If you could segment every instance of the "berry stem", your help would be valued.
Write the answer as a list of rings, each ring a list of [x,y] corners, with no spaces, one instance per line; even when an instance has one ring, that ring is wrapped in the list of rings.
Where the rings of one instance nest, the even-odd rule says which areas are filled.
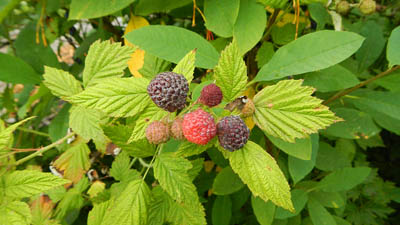
[[[154,161],[156,157],[156,156],[160,154],[164,145],[163,144],[159,144],[161,145],[158,145],[155,153],[154,154],[152,159],[149,164],[146,165],[148,165],[142,180],[144,181],[146,177],[148,172],[149,172],[150,168],[152,168]],[[142,163],[140,160],[141,160],[139,157],[139,161]]]

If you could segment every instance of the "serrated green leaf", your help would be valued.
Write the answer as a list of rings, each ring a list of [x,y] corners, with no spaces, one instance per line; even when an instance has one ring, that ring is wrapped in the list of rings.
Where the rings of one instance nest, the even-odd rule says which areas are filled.
[[[21,198],[33,196],[42,192],[49,190],[53,188],[70,182],[70,181],[60,178],[50,173],[45,173],[37,171],[31,170],[24,170],[22,171],[15,171],[5,177],[5,180],[3,186],[4,190],[2,190],[6,196],[16,198]]]
[[[190,84],[193,78],[193,75],[195,67],[196,53],[196,49],[194,49],[187,54],[181,59],[174,69],[173,72],[183,75],[187,80],[189,84]]]
[[[126,117],[133,116],[140,112],[148,105],[151,100],[147,93],[147,86],[149,82],[146,78],[108,78],[100,83],[90,87],[78,94],[70,97],[66,100],[68,100],[75,104],[79,104],[88,108],[100,110],[111,116],[118,117]]]
[[[145,131],[148,125],[154,121],[159,120],[169,115],[169,113],[155,105],[153,101],[151,101],[147,106],[140,114],[137,119],[133,130],[128,142],[129,143],[141,140],[141,139],[145,138]]]
[[[333,114],[327,106],[322,105],[321,100],[312,96],[313,91],[313,87],[302,86],[302,80],[283,80],[274,85],[268,86],[256,94],[254,98],[255,110],[253,117],[256,124],[266,133],[272,136],[280,138],[285,141],[290,142],[294,142],[296,138],[306,138],[308,135],[326,127],[333,123],[342,120]]]
[[[76,184],[82,178],[85,173],[90,167],[90,157],[89,159],[90,150],[88,146],[84,142],[80,142],[70,148],[58,157],[56,161],[54,161],[53,166],[57,168],[58,170],[63,172],[63,177],[72,181]]]
[[[389,38],[387,48],[387,58],[389,62],[390,66],[399,65],[400,65],[400,26],[397,26],[392,32]]]
[[[83,84],[86,88],[92,86],[100,81],[101,79],[113,77],[119,77],[123,76],[124,70],[128,65],[127,63],[131,56],[134,51],[134,49],[128,46],[121,46],[121,43],[112,43],[109,41],[104,41],[102,42],[98,40],[91,45],[89,49],[88,54],[85,60],[85,67],[83,73]]]
[[[175,156],[170,153],[166,153],[158,156],[155,161],[154,166],[154,176],[159,182],[162,188],[175,200],[182,202],[192,202],[198,199],[196,188],[191,181],[188,175],[187,171],[192,168],[192,164],[187,160],[183,158]]]
[[[251,203],[253,210],[258,222],[262,225],[271,225],[274,220],[275,210],[276,206],[270,201],[265,202],[265,201],[260,198],[252,196],[251,199]]]
[[[147,213],[150,201],[152,200],[151,193],[146,183],[142,180],[136,180],[130,182],[123,192],[114,201],[109,207],[106,213],[103,221],[100,225],[113,225],[117,224],[122,225],[129,225],[133,224],[142,225],[147,225]]]
[[[166,60],[177,63],[190,51],[197,48],[195,66],[202,68],[213,68],[217,63],[219,55],[213,46],[198,34],[187,29],[175,26],[157,25],[153,25],[149,26],[146,26],[132,31],[125,35],[128,41],[136,45],[141,49],[145,50],[146,54],[149,53]]]
[[[297,215],[299,215],[305,206],[308,200],[308,195],[306,191],[299,189],[293,189],[291,192],[291,193],[293,204],[295,211],[294,213],[288,211],[282,208],[278,207],[277,208],[275,214],[275,218],[278,219],[284,219],[296,216]]]
[[[18,127],[25,122],[34,118],[35,117],[30,117],[15,123],[4,129],[0,130],[0,153],[9,145],[12,139],[12,134],[15,130]],[[2,124],[3,126],[3,123]]]
[[[204,5],[204,13],[206,20],[205,24],[206,28],[221,37],[225,37],[227,38],[233,36],[233,30],[235,22],[239,12],[240,0],[221,0],[217,1],[211,0],[205,0]]]
[[[326,225],[336,225],[336,223],[334,219],[330,213],[316,200],[312,198],[310,198],[307,205],[308,207],[308,211],[312,220],[313,224]]]
[[[110,205],[110,201],[106,201],[99,204],[95,204],[90,212],[89,211],[87,223],[89,225],[101,225],[102,222],[106,213],[107,209],[109,206]]]
[[[256,0],[240,0],[240,6],[239,11],[233,30],[233,37],[236,39],[239,50],[242,56],[243,55],[255,46],[261,39],[265,29],[267,22],[267,18],[266,13],[264,7],[256,2]],[[251,26],[248,25],[251,24]]]
[[[344,60],[349,57],[360,48],[364,38],[357,34],[349,32],[341,32],[329,30],[319,31],[308,34],[301,37],[280,48],[274,55],[270,61],[260,69],[254,81],[264,81],[273,80],[293,75],[315,71],[327,68],[336,64]]]
[[[178,156],[188,157],[191,156],[200,154],[205,151],[209,148],[212,147],[215,142],[212,139],[210,142],[205,145],[198,145],[188,141],[184,141],[180,144],[178,150],[174,153]]]
[[[225,225],[229,225],[232,215],[232,202],[229,195],[224,195],[226,196],[217,196],[217,197],[214,202],[212,208],[212,224]]]
[[[214,70],[214,76],[216,80],[216,84],[221,88],[225,101],[232,101],[239,97],[246,88],[247,80],[247,70],[246,66],[238,49],[236,41],[235,40],[223,50],[220,58],[217,65]]]
[[[75,132],[86,140],[95,139],[93,140],[101,139],[104,135],[103,131],[100,126],[100,122],[101,112],[94,109],[90,109],[77,105],[71,107],[70,112],[69,123],[69,127]]]
[[[218,173],[214,180],[212,188],[214,194],[219,195],[228,195],[240,190],[240,189],[244,187],[244,183],[243,183],[238,175],[234,173],[231,167],[227,166]]]
[[[196,202],[186,203],[181,203],[173,202],[173,203],[167,216],[167,221],[173,224],[174,225],[203,225],[207,224],[206,221],[205,216],[204,209],[201,203],[197,201]]]
[[[322,179],[319,183],[317,187],[322,189],[324,191],[328,192],[332,192],[345,191],[351,189],[361,183],[367,178],[371,171],[371,168],[365,167],[357,167],[353,168],[346,168],[335,171],[331,173]]]
[[[295,210],[291,201],[290,188],[282,172],[274,159],[258,145],[253,142],[249,141],[242,149],[231,153],[229,159],[232,169],[237,173],[244,183],[246,183],[256,198],[258,196],[265,201],[271,200],[275,204],[291,211]]]
[[[65,71],[58,69],[46,66],[45,67],[45,72],[43,75],[44,80],[43,83],[49,88],[53,95],[57,96],[61,98],[65,97],[69,97],[76,94],[81,93],[82,89],[80,82],[73,76],[69,73]]]
[[[29,207],[25,202],[15,201],[0,206],[0,225],[30,225],[32,217],[30,208]]]
[[[156,186],[158,187],[153,188],[152,193],[153,197],[153,201],[150,202],[148,213],[148,225],[156,225],[163,224],[165,221],[167,217],[169,211],[172,204],[174,204],[173,201],[168,194],[164,192],[160,186]]]
[[[115,159],[112,164],[110,171],[110,175],[115,179],[119,181],[130,181],[132,180],[140,177],[140,173],[135,170],[131,169],[130,168],[130,161],[131,163],[130,157],[129,157],[127,152],[123,151],[115,158]]]
[[[169,68],[171,63],[165,60],[155,56],[146,52],[144,56],[144,60],[143,65],[141,69],[139,69],[139,73],[145,78],[150,80],[154,78],[157,74],[162,72],[169,71]]]

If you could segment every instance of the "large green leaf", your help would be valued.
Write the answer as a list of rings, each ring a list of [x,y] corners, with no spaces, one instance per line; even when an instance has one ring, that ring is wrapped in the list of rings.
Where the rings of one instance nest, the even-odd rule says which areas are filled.
[[[241,0],[240,3],[239,13],[235,22],[233,30],[233,37],[236,39],[239,50],[239,52],[243,55],[248,51],[254,47],[261,39],[266,26],[267,20],[266,12],[263,6],[255,1],[257,0]],[[218,0],[213,2],[219,2]]]
[[[117,126],[107,126],[103,127],[103,129],[107,137],[109,137],[113,143],[124,151],[126,151],[130,156],[134,157],[138,157],[142,158],[146,157],[151,156],[154,154],[155,150],[155,145],[150,144],[146,139],[142,139],[128,144],[129,137],[130,137],[132,132],[132,128],[123,125],[119,125]]]
[[[396,65],[400,65],[400,26],[397,26],[392,32],[389,38],[388,44],[387,47],[387,58],[391,66]]]
[[[344,67],[340,65],[334,65],[334,66],[318,71],[313,72],[305,75],[304,80],[304,85],[311,86],[315,87],[318,92],[328,92],[337,91],[355,86],[360,82],[355,75]]]
[[[112,14],[130,5],[130,4],[136,0],[121,0],[117,1],[99,0],[87,0],[83,1],[79,0],[72,0],[70,7],[69,19],[73,20],[84,19],[96,18]]]
[[[364,181],[371,172],[371,168],[365,167],[358,167],[354,168],[347,168],[341,169],[331,173],[325,177],[319,182],[318,187],[324,191],[329,192],[334,192],[350,190],[351,189]]]
[[[113,162],[110,171],[110,175],[115,179],[122,182],[127,181],[132,181],[132,180],[140,178],[140,174],[136,170],[129,168],[132,166],[130,165],[131,161],[130,158],[127,152],[123,151],[121,153],[117,155],[117,156]]]
[[[152,26],[146,26],[132,31],[126,35],[126,39],[130,42],[149,53],[177,64],[188,52],[197,48],[195,65],[198,67],[210,69],[216,65],[218,61],[219,55],[213,46],[202,37],[196,33],[183,28],[172,26],[150,25]]]
[[[273,80],[293,75],[315,71],[327,68],[336,64],[344,60],[349,57],[359,49],[364,39],[364,38],[355,33],[332,31],[324,30],[305,35],[290,43],[282,47],[276,52],[271,60],[265,65],[261,69],[258,73],[255,79],[257,81],[264,81]]]
[[[214,202],[212,208],[212,224],[225,225],[229,225],[232,215],[232,202],[230,196],[217,196],[217,197]]]
[[[69,126],[69,112],[71,105],[67,103],[62,108],[51,122],[49,126],[49,131],[50,139],[53,143],[60,139],[67,135],[68,130]],[[57,146],[58,149],[63,149],[66,147],[67,143],[65,142]]]
[[[310,198],[308,202],[308,211],[312,220],[313,224],[324,225],[336,225],[336,223],[334,219],[330,213],[316,200],[312,198]]]
[[[173,9],[181,7],[186,5],[192,2],[192,0],[139,0],[137,4],[135,4],[135,14],[138,15],[146,16],[152,13],[163,12],[167,12]]]
[[[101,139],[105,136],[100,126],[101,112],[94,109],[90,109],[77,105],[79,106],[74,106],[70,109],[69,126],[72,130],[87,140],[94,139],[94,140]]]
[[[0,187],[0,191],[4,193],[7,197],[19,198],[30,197],[53,188],[70,182],[70,181],[60,178],[50,173],[45,173],[34,170],[24,170],[22,171],[15,171],[5,176],[4,183]]]
[[[6,54],[0,52],[0,80],[16,84],[35,84],[40,83],[41,80],[39,74],[37,74],[33,68],[25,62],[19,58]]]
[[[271,225],[274,219],[275,211],[276,206],[270,201],[265,202],[263,199],[256,197],[252,196],[251,198],[251,202],[253,210],[258,222],[262,225]]]
[[[96,85],[90,87],[78,94],[66,99],[72,102],[72,103],[79,104],[88,108],[100,110],[111,116],[120,117],[124,117],[133,116],[140,112],[148,105],[151,100],[146,90],[149,82],[146,78],[131,78],[109,78],[104,80]]]
[[[153,200],[150,203],[148,213],[148,225],[157,225],[162,224],[164,223],[166,219],[171,206],[173,203],[172,199],[168,195],[168,194],[164,192],[160,186],[158,186],[152,189]]]
[[[243,183],[237,174],[234,173],[231,167],[227,166],[219,172],[217,176],[215,177],[214,182],[212,188],[214,194],[219,195],[228,195],[240,190],[240,189],[244,187]]]
[[[207,29],[213,32],[219,36],[227,38],[233,36],[233,30],[235,23],[236,19],[238,16],[239,10],[240,0],[221,0],[217,1],[213,0],[205,0],[204,5],[204,13],[206,20],[205,27],[206,25]]]
[[[293,143],[283,141],[282,139],[267,135],[269,140],[277,147],[282,150],[289,155],[292,156],[296,157],[303,160],[309,160],[311,159],[312,151],[312,142],[310,137],[305,138],[301,139],[295,139],[295,142]]]
[[[76,94],[81,93],[82,89],[80,82],[73,77],[70,73],[54,68],[45,66],[45,72],[43,75],[44,80],[43,83],[51,90],[52,94],[61,98],[65,97],[69,97]]]
[[[244,147],[243,149],[234,152],[230,155],[229,160],[232,168],[247,185],[255,197],[258,196],[265,201],[271,200],[275,204],[291,211],[295,210],[291,201],[290,189],[285,177],[274,159],[258,145],[253,142],[249,141]]]
[[[123,192],[117,197],[109,207],[105,214],[104,219],[101,225],[112,225],[116,224],[123,225],[129,225],[133,224],[142,225],[147,225],[147,213],[150,201],[152,200],[151,193],[146,183],[142,180],[135,180],[130,182]]]
[[[216,80],[216,83],[221,89],[225,100],[229,102],[234,100],[242,94],[246,87],[247,81],[247,70],[246,66],[238,49],[237,43],[235,40],[223,50],[220,58],[217,65],[214,70],[214,76]]]
[[[196,54],[196,50],[192,50],[184,57],[181,59],[174,69],[173,72],[180,74],[184,76],[188,82],[188,84],[190,84],[193,78],[194,69],[195,69]]]
[[[128,66],[127,62],[131,57],[132,52],[133,54],[134,49],[128,46],[123,46],[119,43],[112,43],[109,41],[96,41],[90,46],[88,54],[85,60],[85,67],[83,73],[83,83],[85,87],[91,86],[97,83],[102,79],[112,77],[120,77],[124,75],[124,69]]]
[[[165,153],[158,156],[155,161],[154,166],[154,174],[155,178],[159,181],[162,188],[175,200],[182,202],[196,202],[198,198],[197,194],[196,189],[188,175],[187,171],[192,168],[192,164],[186,159],[179,157],[175,156],[170,153]]]
[[[317,191],[312,191],[310,194],[311,198],[313,198],[319,201],[323,206],[331,208],[340,208],[345,206],[346,202],[345,195],[342,194],[338,192],[326,192],[315,190]]]
[[[268,86],[256,94],[254,98],[255,112],[253,118],[255,122],[263,131],[269,135],[280,138],[285,141],[290,142],[294,142],[296,138],[307,138],[308,134],[315,133],[320,129],[325,128],[333,123],[342,120],[329,111],[327,106],[322,105],[320,99],[311,96],[314,91],[312,87],[302,86],[302,80],[283,80],[274,85]]]
[[[273,8],[281,8],[288,2],[284,0],[256,0],[259,2],[265,5],[265,6],[269,6]]]
[[[289,155],[288,158],[288,166],[289,172],[292,178],[294,183],[296,183],[301,180],[308,174],[311,172],[315,165],[317,155],[319,147],[319,136],[315,134],[312,134],[311,137],[312,148],[311,159],[309,160],[303,160]]]
[[[0,208],[0,225],[30,225],[31,223],[32,218],[31,211],[28,204],[24,202],[17,201],[13,201],[6,204],[1,205]]]
[[[381,54],[385,46],[386,41],[382,30],[381,26],[375,22],[369,19],[363,26],[360,31],[360,34],[366,38],[359,50],[356,52],[355,57],[359,63],[358,68],[358,72],[362,72],[374,63],[378,58]]]
[[[101,224],[104,219],[105,214],[110,204],[110,201],[106,201],[99,204],[95,204],[90,212],[89,211],[87,223],[89,225],[101,225]]]
[[[380,78],[374,81],[377,84],[381,86],[390,91],[395,92],[399,92],[400,90],[400,71],[396,71],[386,76]]]

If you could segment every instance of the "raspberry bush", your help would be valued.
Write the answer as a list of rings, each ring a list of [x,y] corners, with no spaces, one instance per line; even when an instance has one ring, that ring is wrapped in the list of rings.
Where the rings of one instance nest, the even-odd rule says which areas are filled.
[[[395,162],[396,154],[389,151],[392,142],[400,133],[400,73],[400,21],[399,4],[395,1],[357,0],[353,1],[209,0],[107,0],[34,1],[6,0],[0,4],[0,106],[0,224],[40,225],[45,224],[134,225],[184,225],[289,224],[340,225],[397,224],[395,209],[399,209],[399,183],[395,183],[399,168]]]

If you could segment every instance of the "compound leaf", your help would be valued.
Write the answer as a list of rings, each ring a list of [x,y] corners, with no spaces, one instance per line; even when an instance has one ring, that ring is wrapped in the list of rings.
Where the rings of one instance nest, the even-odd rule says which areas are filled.
[[[196,49],[195,49],[191,51],[186,55],[186,56],[181,59],[174,69],[173,72],[183,75],[187,80],[189,84],[190,84],[193,78],[193,75],[195,67],[196,53]]]
[[[53,95],[60,97],[60,98],[67,97],[80,93],[82,89],[80,82],[73,76],[69,73],[65,71],[58,69],[46,66],[45,67],[45,71],[44,76],[43,74],[44,79],[43,83],[49,88]]]

